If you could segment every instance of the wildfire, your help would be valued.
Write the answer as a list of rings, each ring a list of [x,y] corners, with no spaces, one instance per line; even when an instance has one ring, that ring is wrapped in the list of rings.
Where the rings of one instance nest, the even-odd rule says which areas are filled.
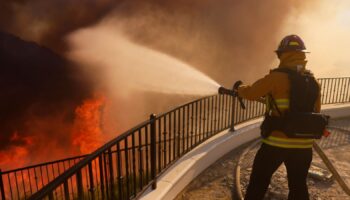
[[[30,124],[30,128],[26,134],[16,131],[11,134],[9,141],[10,145],[8,147],[0,149],[0,168],[4,170],[14,169],[41,162],[72,156],[90,153],[103,145],[107,138],[104,135],[102,130],[103,120],[102,114],[105,104],[105,97],[96,95],[95,97],[84,100],[82,104],[75,108],[75,114],[74,121],[70,124],[63,122],[62,117],[55,117],[43,119],[29,118],[27,124]],[[42,150],[47,147],[48,144],[52,149],[49,154]],[[70,133],[68,138],[62,133]]]
[[[99,96],[94,98],[85,100],[82,105],[76,108],[75,113],[76,114],[73,129],[72,135],[73,139],[73,145],[78,146],[81,153],[85,154],[90,153],[94,150],[103,145],[104,137],[102,131],[102,110],[105,103],[105,97]]]

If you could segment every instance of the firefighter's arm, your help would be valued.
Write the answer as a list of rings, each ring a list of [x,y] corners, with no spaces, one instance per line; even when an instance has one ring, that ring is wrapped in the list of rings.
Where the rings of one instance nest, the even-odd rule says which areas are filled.
[[[238,95],[243,98],[250,100],[259,100],[260,98],[261,97],[266,95],[269,93],[271,93],[273,85],[273,81],[270,73],[268,76],[267,74],[264,78],[260,79],[250,86],[248,85],[241,85],[238,89]]]

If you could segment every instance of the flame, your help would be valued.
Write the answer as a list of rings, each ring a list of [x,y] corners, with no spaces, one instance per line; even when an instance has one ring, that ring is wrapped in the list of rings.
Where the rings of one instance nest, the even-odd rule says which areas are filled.
[[[97,96],[97,97],[90,99],[85,100],[82,105],[76,108],[75,113],[76,114],[74,123],[73,128],[72,137],[73,135],[73,145],[77,146],[82,154],[87,154],[94,150],[103,145],[104,140],[104,136],[102,130],[102,111],[105,104],[105,98],[102,96]]]
[[[14,131],[11,135],[9,142],[12,144],[8,147],[0,150],[0,169],[13,169],[29,165],[34,163],[46,161],[48,159],[58,159],[65,155],[87,154],[103,145],[107,139],[102,130],[103,121],[102,114],[105,104],[105,97],[101,95],[96,95],[92,98],[84,100],[82,104],[75,108],[75,117],[72,125],[66,124],[60,124],[61,118],[46,119],[44,120],[34,118],[29,121],[32,126],[30,131],[37,134],[24,133],[16,131]],[[57,132],[70,132],[70,139],[66,138],[66,144],[62,144],[62,141],[50,141],[49,131],[53,129],[57,129]],[[41,152],[46,145],[49,145],[54,148],[50,151],[50,157],[45,153],[37,154]],[[57,139],[57,134],[56,136],[52,139]],[[45,134],[38,134],[42,132]]]
[[[28,137],[20,137],[17,131],[15,131],[12,135],[10,141],[14,143],[21,143],[27,145],[32,145],[33,143],[33,142],[32,138],[27,136]]]
[[[0,166],[3,168],[14,168],[21,167],[24,165],[28,162],[29,148],[33,143],[33,139],[27,136],[25,137],[20,137],[17,131],[15,131],[12,135],[10,141],[15,145],[13,145],[8,149],[0,151]]]
[[[0,155],[1,159],[0,164],[1,167],[6,169],[9,168],[15,168],[23,166],[26,162],[26,159],[28,155],[28,150],[26,147],[20,146],[14,146],[16,147],[11,147],[11,149],[7,151],[0,151]],[[7,153],[10,152],[12,153]]]

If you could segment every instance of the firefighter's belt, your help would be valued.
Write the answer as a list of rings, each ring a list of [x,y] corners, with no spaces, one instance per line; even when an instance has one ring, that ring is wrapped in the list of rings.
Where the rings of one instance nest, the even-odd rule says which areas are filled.
[[[326,127],[328,123],[328,119],[329,117],[323,114],[317,113],[303,113],[300,112],[296,113],[286,113],[283,117],[272,116],[266,115],[264,120],[261,126],[261,133],[264,138],[268,137],[271,133],[271,132],[276,130],[281,131],[286,134],[290,138],[310,138],[317,139],[321,138]]]

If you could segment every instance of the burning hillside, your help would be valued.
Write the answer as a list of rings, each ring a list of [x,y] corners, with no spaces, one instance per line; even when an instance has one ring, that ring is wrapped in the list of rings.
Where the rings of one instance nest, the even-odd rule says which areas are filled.
[[[51,51],[32,42],[26,42],[9,34],[4,33],[0,33],[0,65],[1,69],[0,78],[0,88],[1,92],[0,97],[0,133],[0,149],[1,159],[0,167],[5,168],[19,166],[32,162],[36,162],[68,155],[83,153],[78,149],[83,145],[78,142],[73,142],[77,138],[71,138],[71,133],[75,127],[90,123],[81,121],[93,121],[96,119],[85,118],[81,116],[85,109],[89,113],[90,108],[86,107],[86,102],[94,100],[92,93],[92,85],[80,71],[64,59]]]

